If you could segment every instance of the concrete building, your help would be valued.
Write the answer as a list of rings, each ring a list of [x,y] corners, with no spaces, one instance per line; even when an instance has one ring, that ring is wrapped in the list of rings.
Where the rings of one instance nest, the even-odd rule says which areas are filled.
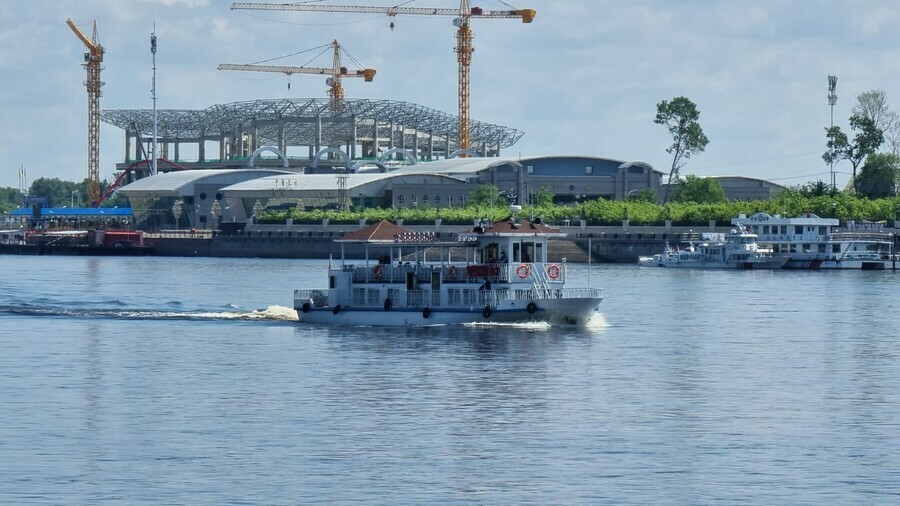
[[[265,209],[332,209],[357,207],[410,208],[425,206],[438,208],[464,206],[470,193],[479,185],[492,184],[522,205],[530,203],[534,194],[545,186],[550,188],[558,203],[574,203],[596,198],[621,199],[629,193],[658,185],[661,174],[645,163],[620,161],[594,157],[558,156],[520,158],[456,158],[404,166],[387,172],[382,167],[360,167],[357,172],[322,174],[297,173],[285,170],[263,169],[213,169],[172,172],[142,179],[122,188],[120,192],[131,200],[137,226],[147,228],[175,227],[175,214],[181,201],[178,226],[208,227],[214,220],[242,222]]]

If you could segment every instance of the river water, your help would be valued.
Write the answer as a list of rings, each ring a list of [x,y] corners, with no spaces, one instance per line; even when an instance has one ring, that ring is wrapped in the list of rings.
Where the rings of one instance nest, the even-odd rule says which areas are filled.
[[[298,324],[289,309],[294,287],[324,287],[323,261],[196,258],[3,257],[0,281],[0,504],[30,504],[878,504],[900,502],[900,299],[897,294],[900,272],[692,271],[605,265],[570,265],[570,278],[605,289],[601,315],[587,327],[507,326],[493,325],[402,329],[336,328]]]

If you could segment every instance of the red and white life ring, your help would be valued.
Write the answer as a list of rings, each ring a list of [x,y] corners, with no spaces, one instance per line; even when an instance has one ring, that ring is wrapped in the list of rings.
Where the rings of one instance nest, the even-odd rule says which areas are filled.
[[[547,269],[547,274],[550,279],[556,280],[560,276],[561,272],[560,267],[556,264],[550,264]]]
[[[381,280],[383,276],[383,264],[377,264],[374,268],[373,272],[375,280]]]
[[[458,274],[458,270],[456,266],[450,266],[447,270],[447,277],[449,280],[453,280],[457,279]]]
[[[521,264],[517,267],[516,272],[516,274],[522,279],[526,278],[529,276],[531,268],[528,264]]]

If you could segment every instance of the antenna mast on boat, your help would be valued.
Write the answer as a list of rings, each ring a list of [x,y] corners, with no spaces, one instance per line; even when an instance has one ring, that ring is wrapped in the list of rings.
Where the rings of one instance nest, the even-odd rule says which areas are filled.
[[[155,33],[155,22],[154,28],[150,38],[152,58],[152,83],[151,94],[153,107],[152,118],[153,124],[152,129],[152,153],[151,176],[156,176],[158,165],[157,146],[157,111],[156,104],[157,100],[156,89],[156,63],[157,41]]]

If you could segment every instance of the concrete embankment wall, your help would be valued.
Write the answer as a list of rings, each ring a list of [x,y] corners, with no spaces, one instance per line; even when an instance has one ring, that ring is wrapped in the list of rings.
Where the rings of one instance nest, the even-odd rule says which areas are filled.
[[[166,256],[197,256],[324,259],[330,255],[340,258],[342,245],[333,241],[348,232],[360,229],[359,225],[254,225],[237,235],[216,234],[211,236],[155,238],[149,241],[155,248],[155,254]],[[702,232],[726,232],[733,227],[728,226],[720,227],[712,222],[706,227],[672,227],[628,226],[607,227],[579,225],[559,227],[560,231],[567,234],[566,238],[552,239],[549,244],[548,253],[551,261],[587,262],[589,249],[594,262],[621,263],[636,263],[639,256],[648,256],[661,252],[667,242],[673,245],[681,245],[692,239],[696,240]],[[440,240],[455,240],[457,233],[470,231],[471,227],[461,226],[407,226],[408,229],[418,232],[434,232]],[[349,258],[363,258],[366,252],[361,245],[344,244],[344,253]],[[895,240],[900,238],[896,229],[886,229],[885,232],[895,232]]]
[[[341,244],[332,242],[346,233],[359,229],[360,225],[252,225],[238,235],[221,235],[189,237],[165,237],[152,239],[156,255],[175,256],[257,257],[266,258],[316,258],[341,257]],[[550,240],[548,253],[552,261],[587,262],[589,247],[595,262],[634,263],[640,257],[662,252],[666,242],[677,245],[702,232],[726,232],[732,227],[718,227],[712,223],[707,227],[637,227],[625,225],[616,227],[597,227],[577,225],[560,227],[560,231],[567,234],[567,238]],[[457,233],[469,231],[472,227],[460,226],[414,226],[404,225],[415,232],[435,232],[440,240],[454,240]],[[359,245],[345,244],[343,250],[348,258],[362,258],[365,250]]]

